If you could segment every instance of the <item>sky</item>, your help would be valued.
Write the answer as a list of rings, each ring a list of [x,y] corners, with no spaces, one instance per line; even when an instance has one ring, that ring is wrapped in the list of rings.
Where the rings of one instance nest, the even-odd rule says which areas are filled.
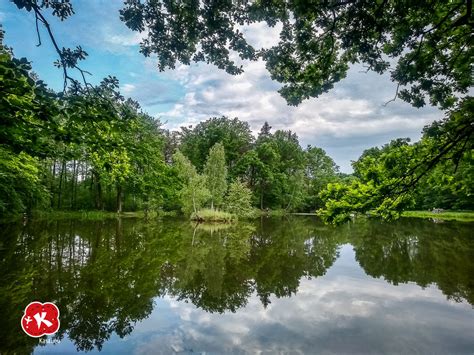
[[[297,107],[289,106],[277,91],[281,85],[271,79],[262,61],[243,63],[245,72],[237,76],[230,75],[212,65],[201,63],[188,66],[178,65],[174,70],[158,71],[155,58],[146,58],[139,51],[139,44],[144,35],[130,30],[120,20],[118,12],[124,2],[117,0],[77,0],[72,2],[76,14],[62,22],[46,12],[59,46],[73,48],[79,45],[90,55],[80,66],[94,74],[87,80],[94,84],[110,74],[119,78],[122,95],[138,100],[144,111],[160,119],[166,129],[176,130],[183,126],[193,125],[208,118],[225,115],[247,121],[256,136],[265,120],[271,125],[273,130],[284,129],[296,132],[303,148],[309,144],[323,148],[335,160],[342,172],[351,173],[351,160],[357,160],[364,149],[385,144],[394,138],[409,137],[415,141],[419,139],[424,126],[443,117],[443,113],[434,107],[414,108],[400,99],[383,106],[395,96],[396,86],[390,79],[389,74],[366,73],[362,66],[356,64],[350,68],[348,75],[329,92],[304,102]],[[52,64],[58,58],[46,35],[45,28],[41,29],[42,45],[38,47],[35,26],[34,15],[18,8],[10,0],[1,0],[0,5],[0,21],[5,31],[5,43],[12,48],[16,57],[25,57],[32,62],[33,69],[48,86],[59,91],[63,86],[62,72]],[[279,27],[270,28],[263,24],[255,24],[242,28],[247,40],[254,46],[267,48],[278,42]]]

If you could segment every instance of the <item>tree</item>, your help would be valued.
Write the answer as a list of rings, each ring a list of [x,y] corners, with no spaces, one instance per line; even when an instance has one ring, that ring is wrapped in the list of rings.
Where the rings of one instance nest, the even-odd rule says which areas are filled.
[[[223,116],[221,117],[214,117],[200,123],[192,129],[185,127],[181,128],[180,137],[181,142],[180,149],[190,160],[196,167],[198,171],[202,171],[210,149],[217,143],[221,143],[224,147],[226,160],[229,170],[231,176],[235,176],[235,167],[241,156],[251,149],[251,145],[253,141],[253,137],[248,123],[241,121],[237,118],[231,119]]]
[[[258,144],[272,137],[271,129],[272,127],[267,123],[269,122],[265,121],[258,135],[257,144]]]
[[[462,158],[457,164],[452,161],[447,160],[439,164],[424,178],[420,182],[414,192],[415,208],[421,210],[429,210],[437,208],[460,210],[474,210],[474,202],[473,198],[474,194],[474,159],[472,151],[470,152],[465,152]]]
[[[0,146],[0,214],[15,213],[29,211],[34,207],[39,206],[44,206],[47,200],[47,189],[41,184],[40,173],[40,165],[38,160],[23,152],[17,155],[6,149]]]
[[[415,200],[416,186],[424,181],[432,172],[434,168],[450,162],[455,172],[467,152],[471,152],[473,145],[472,137],[474,132],[472,124],[472,112],[474,112],[474,100],[463,100],[459,109],[452,112],[444,121],[425,127],[421,141],[409,145],[409,139],[396,139],[381,149],[366,151],[360,160],[353,164],[358,178],[346,184],[341,183],[329,184],[326,190],[321,195],[326,204],[321,211],[327,221],[337,223],[348,219],[352,211],[365,213],[369,211],[386,219],[398,218],[402,210],[415,206]]]
[[[240,217],[247,217],[251,215],[252,209],[251,203],[252,201],[252,192],[241,180],[237,180],[229,184],[229,189],[225,199],[226,210],[230,212],[235,214]]]
[[[355,1],[299,2],[272,1],[221,3],[208,7],[197,1],[184,7],[176,7],[161,1],[127,2],[121,12],[122,20],[133,30],[148,30],[148,36],[143,43],[142,52],[146,55],[157,54],[160,70],[174,66],[177,61],[188,64],[192,61],[204,61],[214,64],[232,74],[240,74],[243,70],[230,59],[230,51],[237,51],[243,59],[263,59],[273,79],[284,84],[279,91],[289,104],[295,105],[310,97],[316,97],[332,88],[334,84],[345,77],[350,64],[358,62],[378,73],[390,71],[392,80],[397,83],[396,96],[418,108],[428,103],[447,111],[447,117],[461,111],[470,112],[469,125],[453,124],[459,121],[452,117],[441,124],[453,132],[442,145],[435,141],[433,148],[419,153],[427,155],[409,163],[408,171],[398,170],[401,174],[389,191],[392,195],[383,195],[394,201],[398,200],[396,192],[416,185],[429,169],[433,169],[440,161],[430,154],[435,150],[443,151],[443,155],[454,155],[469,151],[464,138],[473,135],[473,111],[465,109],[471,99],[467,94],[474,81],[471,71],[473,54],[472,37],[473,20],[471,0],[432,2],[415,1],[402,2],[390,1],[360,2]],[[262,21],[271,26],[282,24],[279,43],[268,50],[250,47],[237,26]],[[386,203],[384,209],[392,203],[378,197],[379,204]],[[462,128],[468,133],[461,139],[457,133]],[[189,32],[176,34],[182,28],[189,28]],[[172,14],[164,17],[151,15],[156,13]]]
[[[141,52],[146,56],[157,55],[159,69],[174,68],[177,62],[188,64],[202,61],[213,64],[231,74],[239,74],[244,70],[231,59],[231,52],[237,52],[241,59],[264,60],[272,78],[284,84],[279,91],[289,104],[296,105],[305,99],[318,96],[332,88],[334,84],[345,77],[350,64],[359,63],[378,73],[390,72],[392,80],[398,84],[393,101],[398,97],[416,107],[424,106],[427,102],[446,111],[447,119],[432,126],[434,131],[444,135],[442,140],[432,140],[431,148],[418,150],[419,159],[407,163],[407,171],[397,170],[400,175],[390,183],[391,187],[374,201],[385,204],[384,197],[397,201],[397,192],[415,187],[422,178],[442,160],[433,152],[440,151],[442,157],[452,156],[457,159],[472,147],[464,142],[471,140],[474,132],[471,97],[468,90],[473,86],[472,65],[473,52],[472,39],[473,18],[472,13],[472,0],[442,1],[436,3],[411,0],[403,2],[382,0],[373,2],[341,1],[310,2],[306,1],[248,1],[208,3],[200,1],[179,4],[158,0],[127,0],[120,12],[121,18],[130,29],[142,32],[146,30],[146,36],[141,45]],[[31,0],[14,0],[18,8],[34,12],[37,22],[44,24],[59,57],[58,66],[64,70],[65,87],[68,81],[77,89],[79,82],[68,75],[68,68],[77,69],[84,80],[84,72],[76,64],[87,55],[80,46],[75,49],[59,49],[48,23],[41,12],[51,7],[55,16],[64,19],[73,13],[71,2],[45,1],[40,4]],[[279,43],[271,48],[254,48],[247,43],[239,26],[264,21],[270,26],[282,25]],[[461,114],[467,117],[467,124],[457,119]],[[384,208],[394,204],[388,201]]]
[[[272,207],[273,195],[275,191],[273,184],[276,177],[275,175],[277,164],[281,160],[274,143],[275,142],[264,142],[256,146],[255,153],[251,156],[250,163],[253,164],[253,171],[255,175],[255,187],[258,192],[257,196],[259,196],[259,205],[261,209]]]
[[[207,179],[202,175],[198,174],[195,167],[191,163],[179,150],[173,155],[173,159],[178,176],[183,182],[183,187],[180,194],[182,207],[183,212],[187,214],[196,213],[210,197],[210,193],[206,186]]]
[[[315,210],[322,207],[322,201],[319,195],[322,190],[326,187],[328,183],[333,182],[339,179],[339,169],[331,157],[329,157],[323,149],[309,145],[305,151],[305,169],[306,189],[304,199],[305,197],[305,210]]]
[[[225,153],[223,145],[220,143],[216,143],[210,150],[206,163],[204,167],[204,172],[206,180],[206,185],[210,193],[211,209],[214,209],[214,205],[219,206],[222,204],[224,195],[227,189],[227,170],[225,158]]]

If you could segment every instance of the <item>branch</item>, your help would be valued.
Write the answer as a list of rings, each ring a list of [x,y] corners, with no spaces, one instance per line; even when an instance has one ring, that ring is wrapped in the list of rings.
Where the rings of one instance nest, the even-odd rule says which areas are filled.
[[[37,47],[41,46],[42,42],[41,43],[41,38],[39,30],[38,21],[39,21],[38,16],[35,12],[35,21],[36,29],[38,40],[38,42]]]
[[[472,0],[467,0],[466,3],[467,7],[466,9],[466,13],[462,16],[457,19],[452,25],[453,28],[466,24],[468,24],[472,14]]]
[[[63,54],[53,34],[49,23],[43,15],[40,8],[36,2],[30,2],[30,4],[33,9],[35,13],[36,24],[36,28],[38,36],[39,41],[38,46],[42,45],[41,44],[41,39],[38,26],[38,21],[41,21],[47,30],[50,39],[59,57],[62,69],[63,69],[63,79],[64,77],[63,92],[67,91],[66,90],[68,81],[72,83],[78,84],[78,81],[69,75],[67,69],[67,64]],[[90,72],[83,70],[75,64],[72,67],[78,70],[82,77],[85,86],[88,91],[89,85],[85,77],[85,74],[92,75]]]
[[[392,99],[388,101],[384,104],[383,105],[385,108],[390,102],[394,102],[398,96],[399,90],[401,84],[399,83],[398,82],[395,95]]]

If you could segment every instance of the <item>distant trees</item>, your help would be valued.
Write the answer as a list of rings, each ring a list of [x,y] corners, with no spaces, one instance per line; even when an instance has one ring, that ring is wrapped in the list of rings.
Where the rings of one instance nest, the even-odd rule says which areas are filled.
[[[322,206],[318,196],[321,191],[329,181],[338,179],[338,168],[322,149],[309,146],[305,151],[301,147],[296,134],[290,131],[278,130],[274,133],[271,132],[271,127],[266,121],[260,131],[252,150],[248,151],[239,161],[236,170],[238,176],[248,183],[254,194],[254,204],[261,208],[284,209],[288,211],[311,210],[313,211]]]
[[[175,134],[162,129],[159,121],[143,112],[137,102],[121,97],[118,81],[113,77],[105,78],[97,87],[90,87],[88,93],[70,90],[64,94],[57,94],[49,90],[31,72],[31,67],[26,59],[16,60],[8,49],[1,47],[0,72],[3,76],[0,104],[5,116],[1,121],[0,144],[0,210],[4,213],[15,213],[40,208],[63,210],[106,210],[120,212],[124,210],[180,210],[189,215],[206,206],[225,209],[242,216],[248,216],[253,206],[291,211],[316,209],[315,202],[327,175],[335,176],[335,165],[319,163],[314,149],[303,151],[294,132],[279,130],[272,134],[270,124],[265,123],[256,140],[252,135],[248,123],[226,117],[212,118],[192,128],[184,128]],[[324,160],[324,153],[321,149],[318,153]]]
[[[469,125],[471,113],[461,111],[453,115],[460,121],[455,124],[460,129],[446,130],[446,124],[426,126],[421,140],[412,144],[408,138],[396,139],[380,148],[376,147],[366,150],[357,161],[353,162],[354,174],[355,178],[344,182],[329,183],[321,195],[325,205],[320,211],[327,222],[337,223],[347,220],[353,212],[370,213],[388,219],[398,218],[403,210],[415,208],[426,209],[439,208],[470,209],[474,208],[472,200],[473,192],[473,160],[471,150],[466,151],[464,147],[452,148],[452,139],[463,141],[466,147],[471,146]]]
[[[180,139],[180,145],[179,149],[185,154],[199,171],[203,170],[209,151],[215,144],[220,143],[224,148],[227,165],[231,176],[235,176],[235,166],[242,155],[251,149],[254,138],[252,134],[248,123],[241,121],[237,118],[230,118],[224,116],[220,117],[214,117],[199,123],[194,128],[182,127],[179,133]]]

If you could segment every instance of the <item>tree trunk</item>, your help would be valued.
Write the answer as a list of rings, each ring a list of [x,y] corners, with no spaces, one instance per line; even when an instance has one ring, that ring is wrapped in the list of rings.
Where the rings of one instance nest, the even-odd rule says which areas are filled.
[[[96,172],[94,172],[94,179],[96,183],[95,203],[95,208],[99,210],[102,210],[102,189],[101,185],[100,178],[99,174]]]
[[[60,176],[59,186],[58,197],[58,201],[57,205],[58,211],[61,207],[62,193],[62,184],[64,174],[65,176],[66,160],[64,159],[62,164]]]
[[[56,160],[53,160],[52,178],[51,183],[51,208],[55,207],[54,206],[54,201],[55,187],[55,183],[56,165]]]
[[[76,165],[76,161],[74,158],[73,163],[73,167],[71,183],[71,189],[70,204],[70,208],[71,210],[74,209],[74,193],[76,181],[76,175],[77,169]]]
[[[122,211],[122,187],[119,183],[117,186],[117,213],[121,213]]]

